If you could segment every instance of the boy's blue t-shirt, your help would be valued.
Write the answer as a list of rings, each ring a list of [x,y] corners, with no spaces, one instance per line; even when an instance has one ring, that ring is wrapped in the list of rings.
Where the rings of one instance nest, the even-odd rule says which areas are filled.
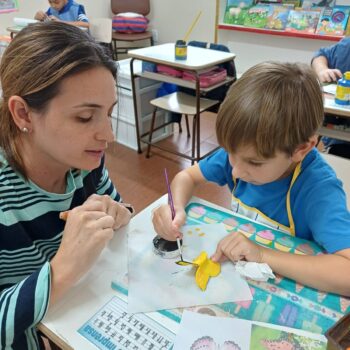
[[[347,208],[346,197],[341,181],[337,177],[333,170],[326,162],[317,150],[313,148],[302,162],[301,172],[291,189],[290,203],[292,215],[294,220],[296,236],[302,238],[314,241],[324,248],[327,252],[332,253],[343,249],[350,248],[350,213]],[[238,179],[234,195],[247,205],[256,208],[270,218],[288,227],[289,225],[286,203],[286,197],[291,181],[292,175],[285,178],[263,185],[254,185]],[[223,149],[219,149],[217,152],[199,162],[199,167],[206,180],[222,185],[228,185],[231,191],[235,188],[232,176],[232,168],[228,159],[228,153]]]
[[[58,11],[51,7],[47,10],[46,14],[49,16],[54,16],[60,19],[60,20],[72,22],[77,21],[88,22],[88,19],[85,12],[84,6],[76,3],[72,0],[68,0],[67,4],[60,10]]]
[[[316,52],[313,58],[321,56],[325,56],[328,62],[328,67],[332,69],[339,69],[343,73],[350,70],[350,37],[346,37],[337,43],[329,47],[325,47]]]

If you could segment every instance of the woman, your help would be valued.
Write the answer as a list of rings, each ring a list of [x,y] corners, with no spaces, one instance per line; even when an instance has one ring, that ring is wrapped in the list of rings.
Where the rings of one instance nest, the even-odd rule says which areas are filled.
[[[0,268],[0,336],[1,348],[12,349],[39,349],[43,347],[42,339],[36,333],[35,326],[41,321],[49,307],[58,301],[89,269],[113,235],[114,229],[129,223],[132,210],[123,204],[104,167],[104,153],[108,143],[114,141],[109,117],[116,102],[116,65],[90,36],[74,26],[62,23],[46,22],[28,26],[17,35],[4,53],[0,68],[2,95],[0,102]],[[62,211],[68,213],[66,223],[58,217]]]

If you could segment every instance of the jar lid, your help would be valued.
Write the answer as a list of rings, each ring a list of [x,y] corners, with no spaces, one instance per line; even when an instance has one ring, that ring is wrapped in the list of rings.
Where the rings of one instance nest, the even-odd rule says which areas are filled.
[[[175,241],[169,241],[164,239],[159,236],[156,236],[153,240],[153,250],[155,254],[159,255],[163,258],[165,258],[169,259],[174,258],[180,256],[180,253],[178,249],[177,242]],[[180,240],[180,244],[182,245],[182,240]]]

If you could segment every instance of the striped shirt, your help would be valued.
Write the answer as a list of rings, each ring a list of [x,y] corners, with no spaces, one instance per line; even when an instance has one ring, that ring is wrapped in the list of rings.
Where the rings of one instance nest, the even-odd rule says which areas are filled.
[[[59,194],[46,192],[30,181],[25,181],[22,176],[13,170],[0,154],[0,304],[0,349],[27,350],[44,348],[40,339],[37,335],[35,326],[43,319],[48,308],[50,292],[50,261],[59,248],[65,223],[59,219],[59,213],[73,208],[82,204],[92,193],[107,194],[117,201],[121,201],[120,196],[114,187],[102,160],[100,167],[91,171],[70,170],[67,175],[67,186],[65,194]]]

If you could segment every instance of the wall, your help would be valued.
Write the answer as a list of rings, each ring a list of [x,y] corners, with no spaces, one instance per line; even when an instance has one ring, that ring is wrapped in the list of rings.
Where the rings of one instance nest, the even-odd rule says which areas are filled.
[[[237,71],[241,73],[254,64],[265,60],[298,61],[309,63],[313,53],[321,46],[328,46],[335,43],[327,40],[318,40],[273,36],[227,30],[219,30],[218,35],[219,42],[228,45],[237,56],[236,61]],[[158,43],[173,42],[184,37],[193,20],[201,9],[202,14],[190,37],[190,40],[214,41],[215,31],[215,18],[216,0],[151,0],[150,29],[156,29]],[[0,34],[6,34],[6,27],[11,26],[13,17],[20,17],[33,18],[37,9],[47,9],[48,5],[47,0],[19,0],[20,12],[0,15]],[[110,0],[77,0],[84,5],[89,17],[110,17]],[[227,0],[219,0],[221,9],[219,15],[219,22],[222,18],[223,7]],[[350,0],[337,0],[337,4],[346,4]]]
[[[202,14],[192,32],[190,36],[189,40],[214,41],[215,25],[215,18],[216,0],[151,0],[152,11],[150,16],[152,27],[156,28],[159,34],[159,42],[162,43],[174,42],[179,39],[183,39],[190,26],[200,11],[202,11]]]
[[[237,55],[235,62],[238,72],[241,73],[253,65],[266,60],[286,61],[310,63],[313,53],[321,47],[328,46],[335,44],[337,42],[326,40],[320,40],[300,38],[277,36],[228,30],[218,30],[218,41],[229,46],[230,50]],[[226,0],[220,0],[219,23],[222,21]],[[349,5],[349,0],[337,0],[337,5]]]
[[[237,70],[240,74],[253,65],[263,61],[271,60],[278,61],[285,61],[310,63],[313,53],[322,46],[328,46],[333,44],[336,42],[329,41],[277,36],[234,31],[228,30],[219,30],[219,41],[227,44],[231,51],[237,54],[235,61]]]

